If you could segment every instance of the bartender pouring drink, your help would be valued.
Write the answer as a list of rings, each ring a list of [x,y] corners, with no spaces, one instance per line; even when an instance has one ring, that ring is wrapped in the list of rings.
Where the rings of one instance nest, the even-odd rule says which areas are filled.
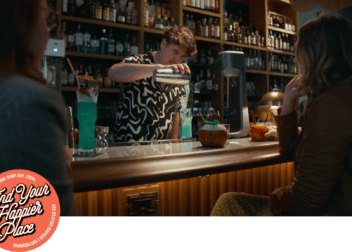
[[[170,84],[168,85],[153,81],[153,71],[160,68],[172,68],[174,72],[183,74],[191,72],[187,64],[182,63],[186,57],[192,58],[197,55],[196,41],[192,32],[186,27],[181,27],[175,26],[166,31],[162,40],[159,51],[150,51],[145,54],[132,55],[121,62],[112,66],[109,71],[109,78],[116,82],[125,83],[122,89],[114,128],[115,132],[115,140],[118,142],[141,141],[146,141],[154,139],[177,139],[178,130],[179,112],[181,108],[180,97],[185,96],[185,91],[183,87]]]

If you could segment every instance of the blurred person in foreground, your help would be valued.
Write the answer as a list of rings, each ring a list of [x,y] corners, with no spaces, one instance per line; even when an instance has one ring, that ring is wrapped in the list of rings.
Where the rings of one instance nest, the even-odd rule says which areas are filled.
[[[352,215],[352,88],[352,26],[347,20],[339,16],[330,14],[322,14],[301,27],[297,43],[297,51],[295,60],[302,72],[301,78],[297,76],[287,85],[284,95],[284,99],[280,115],[275,117],[278,127],[280,154],[290,156],[294,161],[294,178],[291,185],[279,188],[273,191],[269,197],[239,193],[226,193],[220,196],[211,213],[212,216],[225,215],[324,215],[341,216]],[[307,95],[308,100],[305,112],[305,120],[301,134],[298,132],[296,112],[297,98]]]
[[[46,82],[39,71],[49,37],[50,28],[54,22],[52,18],[53,14],[49,9],[46,0],[15,0],[11,1],[2,1],[0,11],[0,100],[1,104],[0,115],[0,172],[16,169],[23,169],[30,170],[39,174],[48,180],[53,186],[59,197],[62,216],[76,215],[76,205],[73,195],[73,182],[68,176],[68,171],[72,158],[65,147],[65,131],[67,126],[64,109],[66,105],[59,93],[45,86]]]
[[[186,57],[192,58],[197,55],[196,41],[192,32],[186,27],[175,26],[164,32],[164,37],[161,42],[160,50],[156,51],[149,51],[144,54],[131,55],[119,63],[112,66],[109,71],[109,78],[114,81],[122,83],[121,94],[115,125],[115,140],[119,142],[142,141],[146,141],[154,139],[177,139],[178,135],[179,119],[179,112],[182,107],[180,97],[184,96],[185,92],[184,87],[180,86],[156,82],[153,79],[153,70],[161,68],[172,68],[174,72],[183,74],[191,72],[187,64],[182,63]]]

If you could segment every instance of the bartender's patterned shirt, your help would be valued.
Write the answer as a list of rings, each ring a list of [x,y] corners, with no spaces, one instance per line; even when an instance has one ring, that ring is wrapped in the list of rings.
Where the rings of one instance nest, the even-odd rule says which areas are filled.
[[[121,89],[118,110],[114,127],[115,140],[119,142],[142,141],[146,141],[154,139],[168,139],[170,135],[172,127],[172,120],[175,113],[181,109],[180,97],[185,96],[185,91],[183,87],[172,85],[167,85],[162,89],[161,84],[153,81],[153,76],[139,80],[132,83],[120,83]],[[151,64],[155,64],[151,51],[146,54],[133,55],[123,60],[122,63]]]

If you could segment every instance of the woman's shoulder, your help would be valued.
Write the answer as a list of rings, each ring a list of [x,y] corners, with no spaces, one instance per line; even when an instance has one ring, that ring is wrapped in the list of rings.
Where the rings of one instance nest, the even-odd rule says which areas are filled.
[[[3,104],[7,102],[11,102],[18,101],[16,102],[34,101],[39,102],[37,101],[42,101],[58,103],[62,103],[62,97],[57,91],[52,89],[33,79],[20,75],[13,75],[5,78],[1,81],[0,86],[0,98]]]

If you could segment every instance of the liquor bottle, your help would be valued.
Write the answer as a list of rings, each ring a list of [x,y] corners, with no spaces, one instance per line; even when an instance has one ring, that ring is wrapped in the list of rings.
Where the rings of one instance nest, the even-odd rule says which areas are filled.
[[[99,65],[98,63],[97,68],[95,75],[95,78],[98,84],[99,88],[103,88],[103,76],[101,70],[100,63]]]
[[[243,27],[241,28],[242,34],[242,40],[244,41],[241,41],[245,44],[248,44],[248,36],[247,36],[245,27]]]
[[[190,2],[190,6],[194,8],[195,8],[195,0],[191,0]]]
[[[204,74],[204,70],[200,70],[200,90],[201,92],[206,90],[205,82],[206,84],[206,82]]]
[[[166,14],[164,17],[163,24],[163,26],[164,30],[168,30],[169,28],[169,22]]]
[[[103,18],[103,8],[100,2],[101,1],[97,1],[96,3],[95,10],[95,18],[96,20],[100,20],[100,22]]]
[[[90,48],[91,53],[99,53],[100,49],[100,41],[98,40],[96,35],[95,34],[92,40],[91,38],[91,50]]]
[[[172,12],[170,2],[170,0],[166,0],[166,11],[169,21],[172,17]]]
[[[255,31],[256,43],[255,45],[258,46],[260,46],[261,42],[261,37],[260,39],[259,32],[257,31]]]
[[[147,27],[149,26],[149,5],[147,0],[144,0],[144,26]]]
[[[71,51],[75,51],[75,36],[72,31],[69,32],[68,41],[68,50]]]
[[[248,44],[249,45],[253,44],[252,43],[251,35],[250,31],[249,33],[250,29],[247,29],[246,32],[245,37],[246,35]]]
[[[115,55],[115,40],[113,36],[113,30],[114,29],[110,28],[110,31],[107,44],[107,49],[108,55]]]
[[[82,0],[79,6],[78,7],[77,12],[77,16],[84,18],[88,18],[89,17],[88,4],[86,4],[86,1]]]
[[[293,22],[293,19],[291,19],[291,31],[295,32],[296,30],[295,26]]]
[[[129,56],[130,54],[130,49],[129,36],[127,33],[126,36],[124,44],[124,56]]]
[[[108,76],[108,72],[109,70],[110,69],[106,68],[104,74],[104,81],[103,86],[106,88],[111,88],[111,80]]]
[[[205,0],[200,0],[200,9],[205,9]]]
[[[161,5],[161,14],[163,18],[166,14],[167,17],[167,3],[165,0],[161,2],[163,2]]]
[[[210,0],[210,4],[208,5],[210,5],[210,9],[211,11],[215,11],[215,0]]]
[[[155,6],[156,12],[156,16],[160,15],[160,17],[162,13],[161,12],[161,7],[160,0],[157,0]]]
[[[68,75],[66,67],[63,65],[61,76],[61,84],[62,86],[66,86],[68,83]]]
[[[246,69],[250,69],[250,57],[247,51],[245,54],[245,65]]]
[[[172,27],[176,26],[176,22],[174,17],[172,15],[171,20],[170,26]]]
[[[200,65],[206,65],[206,60],[207,62],[206,57],[204,50],[205,49],[201,49],[201,51],[199,61]]]
[[[252,30],[251,39],[251,43],[252,45],[256,45],[256,37],[253,31]]]
[[[158,14],[155,24],[155,27],[154,28],[159,30],[163,30],[163,22],[161,18],[161,14]]]
[[[69,0],[68,7],[68,14],[71,16],[76,16],[77,8],[77,6],[75,2],[73,1],[75,0]]]
[[[155,10],[154,2],[153,0],[149,6],[149,28],[154,28],[155,22],[155,18],[154,11],[155,13],[154,9]]]
[[[111,0],[110,7],[109,6],[110,11],[109,16],[109,20],[110,22],[114,22],[115,24],[117,17],[117,9],[116,9],[114,0]]]
[[[218,92],[219,88],[219,87],[216,80],[215,72],[213,72],[212,88],[213,93],[214,92]]]
[[[100,53],[103,54],[107,54],[107,44],[106,29],[102,29],[102,37],[100,39]]]
[[[85,86],[86,81],[82,78],[79,79],[80,85],[80,87],[82,88],[86,87]],[[84,75],[83,69],[83,65],[81,63],[79,66],[79,71],[78,75]]]
[[[200,0],[195,0],[195,8],[200,8]]]
[[[115,49],[116,55],[117,56],[124,56],[124,49],[123,45],[119,40],[118,42],[117,40]]]
[[[133,25],[137,25],[138,21],[138,12],[135,6],[134,6],[131,12],[131,24]]]
[[[207,19],[205,18],[201,19],[203,20],[202,29],[202,37],[207,37],[209,36],[207,23]]]
[[[74,86],[75,84],[75,77],[72,71],[71,70],[67,77],[67,82],[69,86]]]
[[[187,6],[187,0],[183,0],[183,6]]]
[[[62,37],[65,42],[65,50],[68,50],[68,37],[66,33],[66,22],[63,22],[62,25]]]
[[[89,65],[88,68],[88,76],[92,77],[93,78],[94,78],[92,74],[91,65]]]
[[[126,24],[127,24],[131,25],[132,19],[131,12],[128,12],[126,16]]]
[[[126,20],[125,15],[125,13],[121,7],[117,20],[118,20],[118,23],[125,24]]]
[[[237,37],[238,41],[236,42],[240,43],[243,43],[243,39],[241,29],[242,28],[238,27],[237,32]]]
[[[90,0],[89,7],[89,18],[91,19],[95,19],[96,10],[96,6],[95,2],[91,1]]]
[[[226,41],[228,40],[228,30],[227,26],[224,27],[223,36],[223,40]]]
[[[83,50],[83,35],[80,29],[81,29],[81,25],[79,24],[78,23],[78,28],[76,33],[75,34],[75,51],[78,52],[82,52]]]
[[[135,4],[133,0],[128,0],[126,4],[126,12],[129,13],[127,12],[132,12],[132,11],[135,6]]]
[[[212,80],[211,73],[210,69],[207,69],[206,72],[206,90],[208,91],[212,91],[213,85]]]
[[[215,28],[213,23],[212,22],[212,18],[209,18],[208,27],[208,37],[211,38],[215,38]]]
[[[91,40],[91,34],[89,33],[89,29],[87,25],[86,27],[86,31],[84,35],[84,38],[83,51],[87,53],[90,52]]]
[[[215,11],[218,12],[219,12],[219,0],[215,0]]]
[[[63,0],[62,3],[62,13],[65,15],[69,14],[68,13],[68,0]]]
[[[283,49],[282,40],[281,35],[279,32],[278,39],[278,49],[281,50]]]
[[[280,27],[280,21],[278,16],[277,15],[273,15],[273,26],[276,27]]]
[[[134,55],[139,53],[139,48],[136,42],[136,37],[133,37],[132,40],[132,44],[130,48],[132,49],[130,49],[131,51],[131,55]]]
[[[209,65],[213,65],[214,63],[214,58],[212,54],[212,52],[209,48],[207,58],[207,64]]]
[[[215,39],[220,39],[220,27],[218,23],[218,19],[215,19],[214,22],[214,35]]]
[[[191,28],[191,20],[189,16],[189,14],[186,14],[185,22],[185,26],[187,26],[190,30]]]
[[[204,9],[206,10],[210,10],[210,0],[204,0]]]

